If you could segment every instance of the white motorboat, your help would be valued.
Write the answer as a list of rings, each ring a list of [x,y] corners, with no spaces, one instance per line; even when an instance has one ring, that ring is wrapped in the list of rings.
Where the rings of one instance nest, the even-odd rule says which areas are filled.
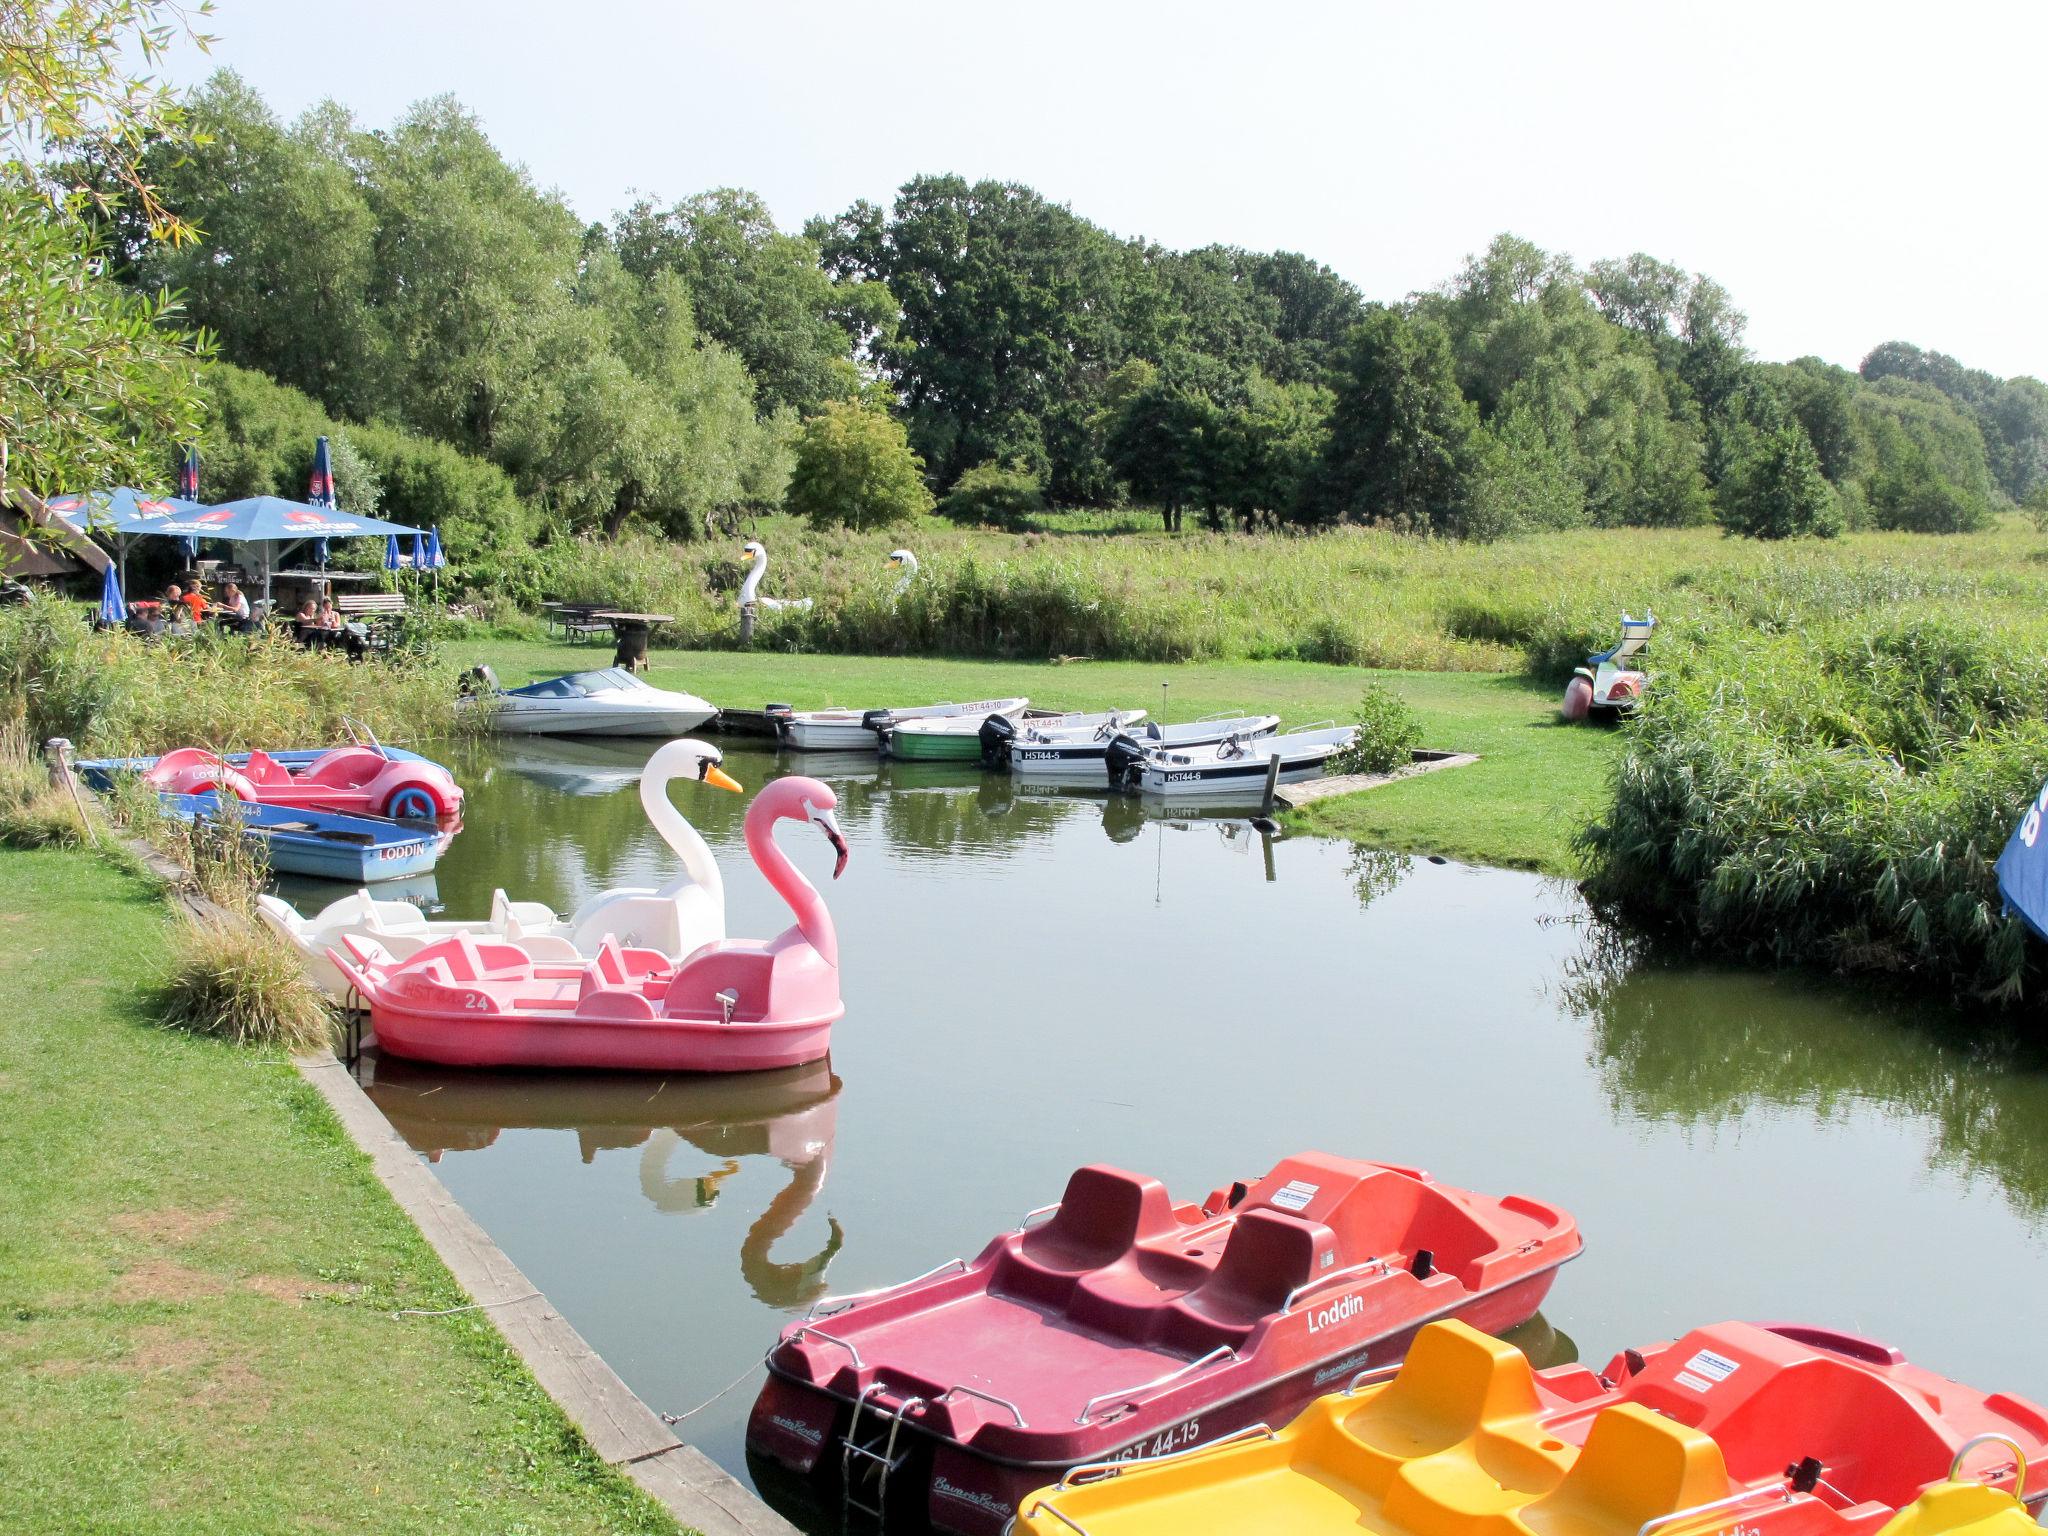
[[[1031,718],[992,716],[983,723],[979,734],[982,762],[990,768],[1037,781],[1079,782],[1094,787],[1106,787],[1105,755],[1110,741],[1120,734],[1138,728],[1146,719],[1145,709]]]
[[[678,963],[701,946],[725,939],[725,907],[722,877],[709,846],[668,799],[668,785],[683,777],[738,793],[742,787],[722,771],[720,749],[698,740],[680,740],[663,745],[648,761],[640,777],[640,798],[647,818],[684,867],[679,877],[657,888],[621,887],[599,893],[565,918],[543,903],[511,901],[502,889],[494,892],[489,916],[472,920],[430,920],[412,902],[376,900],[366,888],[335,902],[308,919],[276,895],[258,895],[259,916],[302,954],[312,979],[331,997],[345,999],[350,986],[328,955],[349,936],[373,941],[395,959],[404,959],[427,945],[462,934],[520,944],[537,962],[579,964],[595,956],[608,936],[622,945],[659,950]]]
[[[1270,763],[1277,758],[1280,764],[1279,783],[1294,783],[1322,776],[1328,759],[1352,744],[1356,737],[1356,726],[1301,727],[1289,732],[1248,738],[1235,736],[1205,746],[1151,750],[1134,773],[1135,786],[1148,796],[1169,796],[1176,800],[1201,795],[1257,795],[1262,791]]]
[[[1239,715],[1213,714],[1196,721],[1170,725],[1154,721],[1121,733],[1106,744],[1101,767],[1108,787],[1136,788],[1135,772],[1154,751],[1176,751],[1205,747],[1234,738],[1249,740],[1273,734],[1281,723],[1278,715]]]
[[[949,706],[948,714],[889,719],[878,726],[883,755],[914,761],[975,761],[981,755],[980,730],[986,721],[997,716],[1013,717],[1021,715],[1029,701],[1021,698],[987,700],[964,706]]]
[[[565,675],[509,690],[499,688],[488,668],[477,668],[486,687],[468,697],[491,703],[491,729],[503,733],[678,737],[702,726],[718,712],[702,698],[683,692],[655,688],[620,667]]]
[[[766,712],[775,725],[780,746],[799,751],[879,751],[881,731],[894,723],[918,719],[974,715],[978,726],[979,719],[1009,704],[1021,709],[1027,700],[992,700],[965,704],[939,703],[921,706],[865,710],[835,707],[803,711],[776,704],[767,705]]]

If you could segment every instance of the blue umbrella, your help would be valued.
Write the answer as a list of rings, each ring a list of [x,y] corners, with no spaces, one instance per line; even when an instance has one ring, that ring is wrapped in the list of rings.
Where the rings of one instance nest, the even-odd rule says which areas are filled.
[[[257,496],[165,516],[139,531],[184,536],[213,537],[236,543],[295,543],[308,539],[409,534],[414,530],[376,519],[271,496]]]
[[[110,561],[105,571],[102,596],[98,615],[105,624],[114,625],[126,623],[127,611],[115,565]]]
[[[387,537],[387,545],[383,568],[392,572],[403,568],[404,562],[401,554],[397,535],[394,533]]]
[[[314,539],[312,552],[315,563],[320,567],[324,569],[330,558],[329,542],[325,537]]]
[[[424,534],[415,530],[413,537],[413,545],[411,563],[415,570],[424,571],[431,569]]]
[[[196,501],[199,495],[201,461],[196,445],[188,447],[177,474],[177,493],[180,498]]]
[[[427,557],[431,568],[437,570],[445,567],[447,562],[438,531],[436,526],[429,530],[427,545]]]
[[[331,467],[329,440],[325,435],[316,438],[316,446],[306,499],[309,504],[332,509],[337,506]]]

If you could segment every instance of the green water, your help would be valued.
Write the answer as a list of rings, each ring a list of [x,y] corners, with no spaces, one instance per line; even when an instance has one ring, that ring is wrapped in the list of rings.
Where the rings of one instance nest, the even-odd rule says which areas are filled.
[[[1535,876],[1433,864],[1298,836],[1269,842],[1240,817],[1150,816],[1134,802],[1019,793],[976,768],[832,758],[805,765],[837,788],[853,858],[836,886],[822,837],[785,826],[783,843],[826,892],[839,929],[848,1009],[829,1064],[764,1077],[547,1079],[368,1065],[373,1095],[473,1214],[650,1405],[678,1412],[745,1378],[686,1426],[687,1435],[744,1478],[741,1433],[758,1362],[781,1322],[824,1291],[874,1287],[978,1250],[992,1233],[1056,1198],[1074,1166],[1101,1160],[1156,1174],[1190,1197],[1305,1148],[1418,1164],[1457,1184],[1557,1201],[1579,1218],[1587,1253],[1563,1272],[1531,1341],[1544,1358],[1595,1357],[1726,1317],[1811,1320],[1886,1339],[1926,1365],[1980,1385],[2048,1400],[2048,1344],[2036,1322],[2048,1238],[2048,1072],[2013,1052],[1951,1044],[1960,1020],[1811,980],[1646,961],[1592,923],[1570,888]],[[566,909],[605,886],[667,879],[671,861],[640,815],[634,776],[649,747],[526,743],[480,748],[455,763],[470,793],[467,824],[422,897],[477,915],[495,886]],[[788,921],[740,845],[741,798],[686,785],[676,799],[720,854],[733,935],[768,936]],[[750,788],[798,763],[731,745],[726,766]]]

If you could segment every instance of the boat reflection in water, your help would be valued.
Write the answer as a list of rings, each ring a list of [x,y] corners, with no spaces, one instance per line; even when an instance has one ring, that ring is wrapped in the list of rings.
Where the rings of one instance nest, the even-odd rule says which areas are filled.
[[[660,1212],[686,1215],[711,1209],[747,1157],[773,1158],[788,1170],[789,1180],[748,1228],[740,1247],[740,1274],[759,1302],[780,1309],[801,1308],[825,1294],[827,1269],[844,1243],[844,1229],[828,1214],[826,1239],[818,1252],[798,1260],[776,1261],[771,1249],[805,1214],[825,1183],[832,1152],[840,1081],[825,1060],[777,1071],[715,1076],[590,1073],[564,1074],[468,1071],[409,1062],[368,1052],[358,1066],[363,1088],[408,1145],[434,1163],[447,1153],[490,1147],[505,1129],[574,1131],[583,1163],[592,1163],[600,1151],[640,1148],[639,1181],[643,1196]],[[682,1152],[686,1146],[711,1166],[694,1168]]]

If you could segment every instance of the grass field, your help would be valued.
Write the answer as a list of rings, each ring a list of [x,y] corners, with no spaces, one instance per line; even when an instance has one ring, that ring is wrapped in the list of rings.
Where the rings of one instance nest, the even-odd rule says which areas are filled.
[[[399,1319],[399,1308],[442,1309],[467,1301],[320,1102],[287,1063],[151,1026],[147,990],[164,957],[166,910],[151,886],[87,852],[0,852],[0,1292],[0,1528],[8,1532],[249,1533],[292,1531],[466,1533],[674,1532],[672,1520],[593,1456],[480,1314]]]
[[[1318,829],[1408,851],[1438,852],[1461,860],[1570,873],[1572,833],[1598,810],[1619,737],[1608,729],[1557,724],[1557,690],[1516,674],[1385,672],[1299,662],[1083,663],[999,662],[750,653],[653,651],[648,679],[733,707],[756,708],[773,699],[803,708],[831,704],[871,706],[1023,694],[1046,706],[1087,710],[1140,706],[1182,720],[1219,710],[1269,710],[1291,724],[1351,717],[1367,678],[1382,680],[1421,714],[1426,745],[1480,753],[1481,763],[1312,806],[1302,819]],[[462,664],[488,663],[506,686],[608,663],[610,643],[548,644],[499,640],[450,647]]]

